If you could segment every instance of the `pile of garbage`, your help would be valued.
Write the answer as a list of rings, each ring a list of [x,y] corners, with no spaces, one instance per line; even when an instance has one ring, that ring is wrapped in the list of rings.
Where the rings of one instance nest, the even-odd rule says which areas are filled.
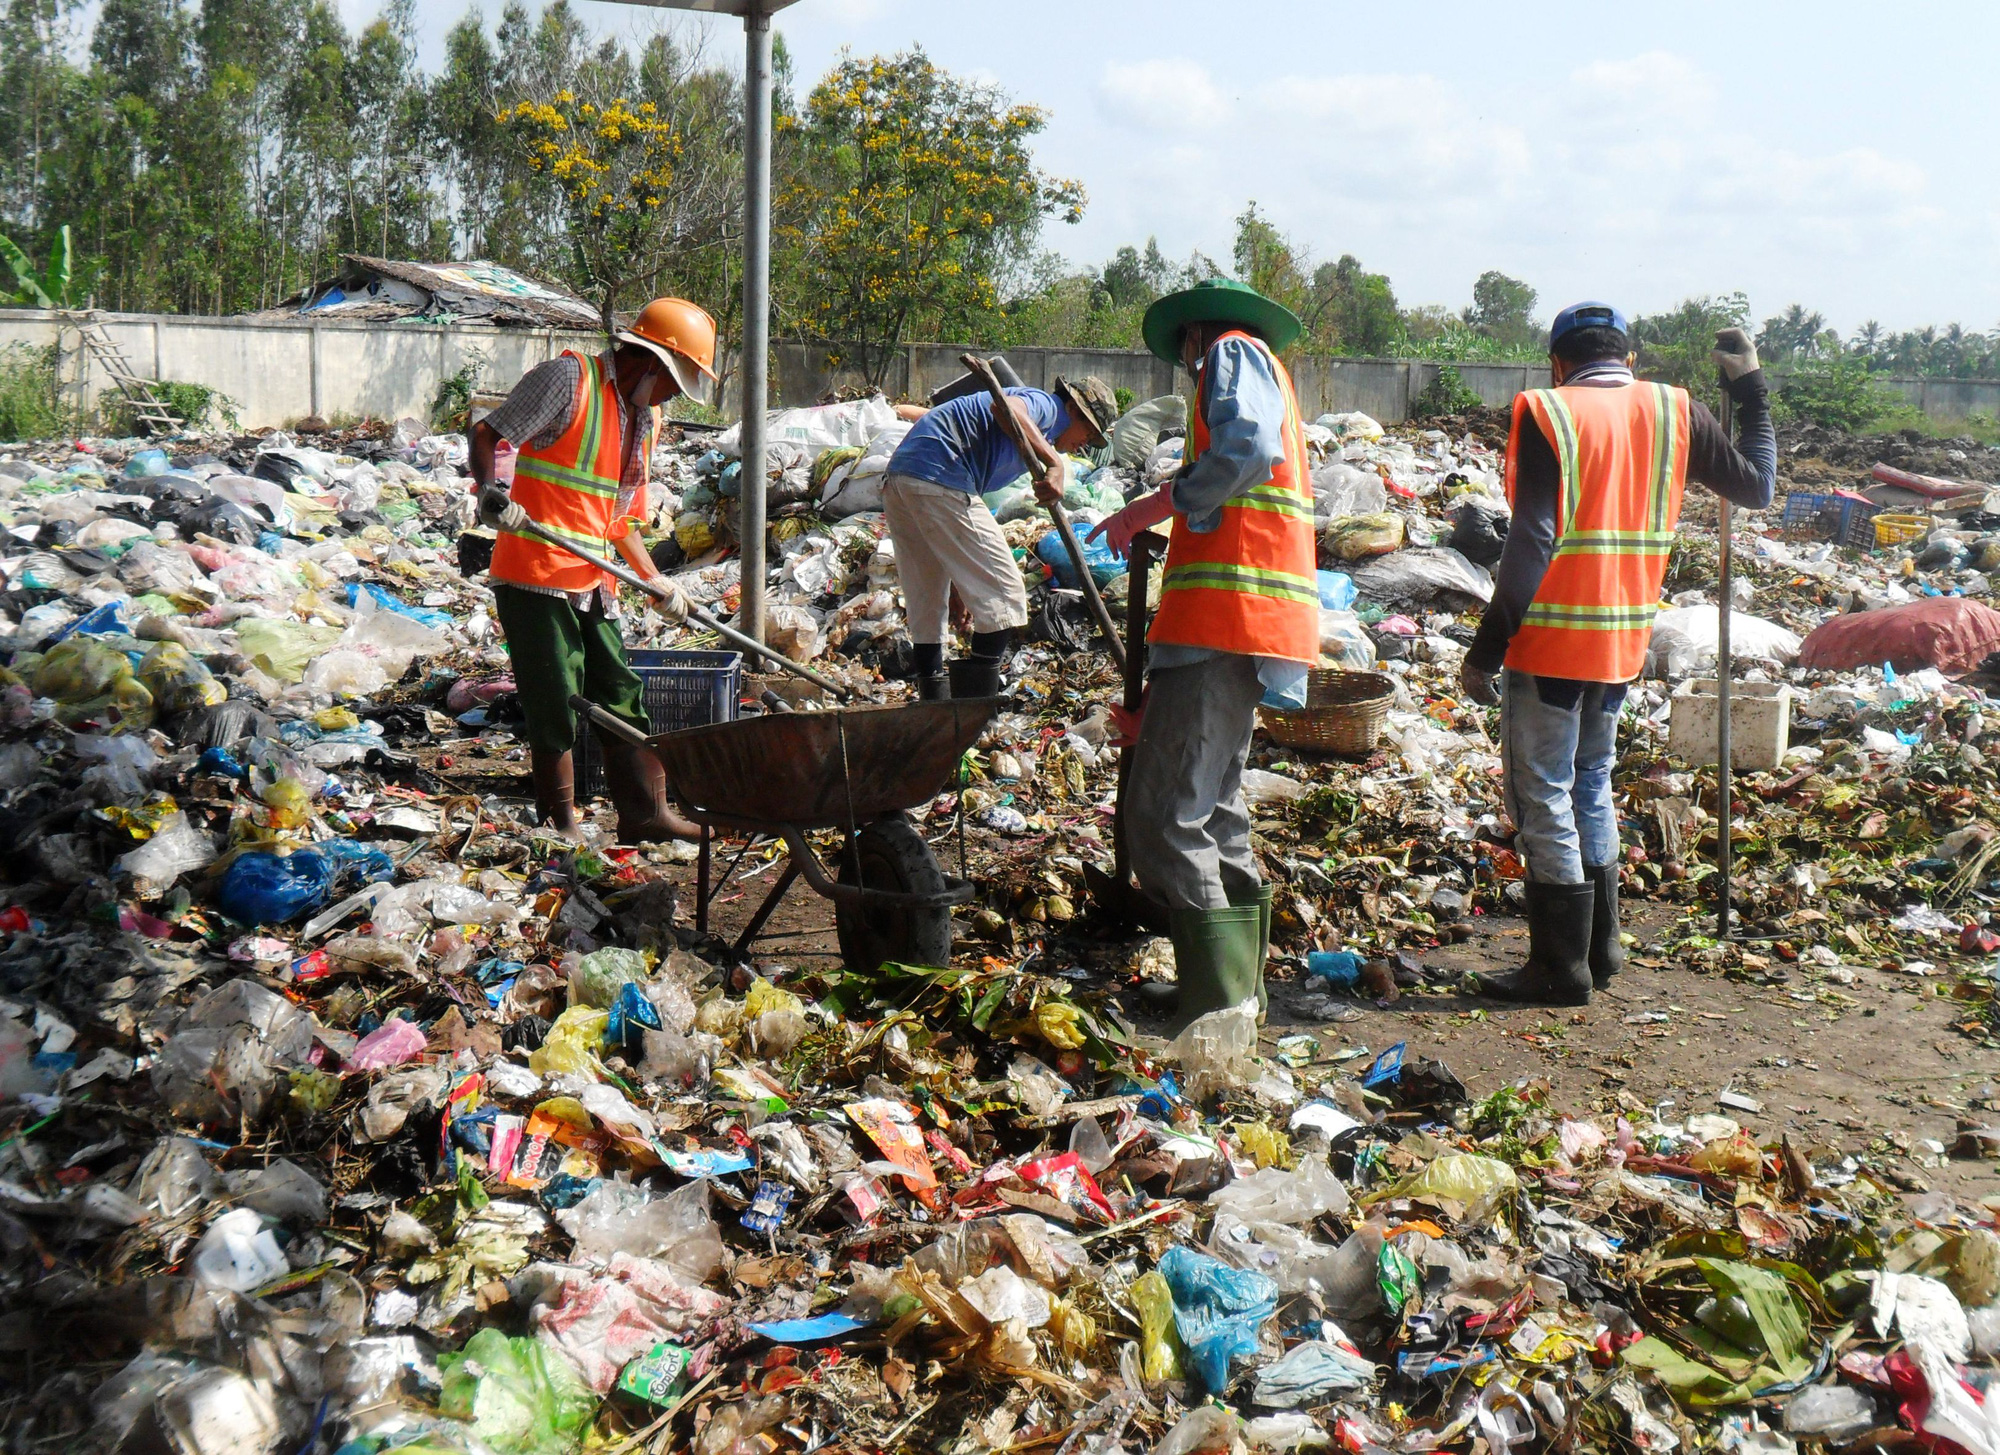
[[[1488,716],[1454,689],[1507,529],[1489,426],[1394,430],[1343,414],[1310,425],[1325,665],[1379,672],[1395,697],[1373,754],[1329,759],[1260,738],[1245,782],[1277,904],[1270,1029],[1250,1002],[1154,1037],[1145,987],[1172,978],[1165,943],[1098,922],[1081,871],[1109,856],[1114,676],[1024,482],[990,497],[1033,588],[1035,624],[1007,667],[1011,697],[922,826],[961,845],[974,886],[950,965],[854,965],[813,953],[743,954],[690,923],[688,845],[618,846],[604,814],[573,841],[534,827],[459,438],[406,422],[333,436],[44,443],[0,457],[6,666],[0,673],[0,1225],[13,1442],[218,1455],[288,1452],[853,1451],[1407,1451],[1567,1445],[1780,1450],[1902,1443],[1999,1455],[2000,1243],[1989,1204],[1920,1194],[1873,1162],[1764,1136],[1748,1121],[1614,1099],[1563,1109],[1533,1080],[1479,1095],[1411,1043],[1328,1059],[1307,1027],[1403,996],[1456,996],[1423,958],[1517,896]],[[2000,726],[1982,691],[1985,577],[2000,561],[1982,501],[1880,551],[1816,537],[1824,518],[1739,524],[1734,639],[1747,680],[1797,697],[1773,763],[1737,774],[1740,902],[1760,949],[1701,935],[1717,778],[1674,714],[1715,657],[1714,518],[1691,508],[1648,678],[1631,694],[1618,783],[1632,895],[1687,911],[1654,948],[1743,974],[1778,959],[1831,979],[1860,959],[1957,977],[1970,1037],[1990,1043],[2000,832],[1987,819]],[[879,482],[905,422],[873,399],[774,415],[768,489],[772,640],[794,658],[897,695],[909,654]],[[687,428],[655,451],[655,560],[724,613],[739,593],[731,504],[744,486],[731,434]],[[1184,407],[1172,397],[1136,404],[1099,457],[1072,461],[1070,507],[1085,526],[1172,473]],[[632,612],[634,645],[709,646]],[[1132,584],[1108,555],[1086,563],[1114,601]],[[2000,1132],[1972,1123],[1963,1156],[2000,1152]]]

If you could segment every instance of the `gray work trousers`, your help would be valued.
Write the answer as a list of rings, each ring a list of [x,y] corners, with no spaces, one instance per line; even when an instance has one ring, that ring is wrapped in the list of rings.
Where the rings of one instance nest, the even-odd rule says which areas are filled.
[[[1130,860],[1140,886],[1171,909],[1214,910],[1252,899],[1262,884],[1250,842],[1250,823],[1240,786],[1263,692],[1257,659],[1248,655],[1220,654],[1205,660],[1152,673],[1144,718],[1126,791],[1124,810]]]

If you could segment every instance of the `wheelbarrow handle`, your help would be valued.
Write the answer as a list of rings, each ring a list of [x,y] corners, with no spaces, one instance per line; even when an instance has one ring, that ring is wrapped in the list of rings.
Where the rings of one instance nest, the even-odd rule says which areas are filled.
[[[791,660],[782,653],[694,608],[689,608],[688,619],[744,651],[765,659],[781,670],[802,678],[832,693],[843,702],[853,702],[858,695],[855,690]],[[558,536],[530,518],[525,523],[525,534],[559,548],[654,598],[664,598],[663,590],[628,568],[592,553]]]
[[[1120,672],[1126,668],[1126,650],[1087,565],[1083,550],[1061,501],[1045,503],[1073,568],[1077,573],[1086,602]],[[990,364],[975,354],[961,355],[966,367],[983,382],[994,400],[1001,404],[999,420],[1001,427],[1014,443],[1024,463],[1033,466],[1033,454],[1001,385]]]
[[[644,749],[649,747],[649,740],[646,735],[581,694],[574,694],[568,699],[571,707],[586,718],[596,727],[613,737],[631,746]]]

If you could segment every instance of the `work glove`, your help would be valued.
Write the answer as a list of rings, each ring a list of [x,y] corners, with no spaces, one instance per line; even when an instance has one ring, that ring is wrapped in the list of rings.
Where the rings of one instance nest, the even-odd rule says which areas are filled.
[[[1129,710],[1117,703],[1110,707],[1109,715],[1114,732],[1107,742],[1108,746],[1127,749],[1135,746],[1142,729],[1145,710],[1150,691],[1149,687],[1142,692],[1138,709]]]
[[[1468,662],[1462,665],[1460,677],[1461,688],[1466,697],[1477,703],[1488,706],[1497,705],[1501,699],[1497,674],[1481,671]]]
[[[1739,327],[1718,331],[1712,358],[1722,372],[1726,380],[1732,383],[1758,370],[1760,363],[1754,343],[1747,331]]]
[[[655,579],[652,584],[661,590],[661,595],[649,595],[649,600],[654,611],[671,626],[679,626],[686,622],[692,608],[691,602],[683,590],[669,578],[662,576]]]
[[[1094,528],[1086,538],[1093,543],[1103,536],[1108,548],[1117,559],[1129,557],[1131,542],[1135,536],[1172,515],[1170,487],[1164,487],[1135,500]]]
[[[506,488],[496,483],[485,486],[479,493],[477,505],[479,522],[487,527],[519,534],[533,522],[524,509],[512,500]]]

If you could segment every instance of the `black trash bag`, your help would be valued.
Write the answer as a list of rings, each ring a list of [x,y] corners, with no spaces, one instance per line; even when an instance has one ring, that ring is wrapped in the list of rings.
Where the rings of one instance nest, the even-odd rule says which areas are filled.
[[[675,535],[669,532],[651,547],[650,555],[656,567],[663,572],[671,572],[686,563],[686,554]]]
[[[203,534],[238,544],[255,546],[263,533],[273,528],[268,522],[262,522],[235,504],[222,500],[213,500],[187,508],[175,524],[188,536]]]
[[[461,577],[471,579],[483,574],[490,568],[496,544],[495,536],[472,531],[464,531],[457,538],[458,567]]]
[[[288,490],[295,491],[313,484],[309,473],[300,462],[280,452],[268,451],[257,455],[251,474],[257,478],[276,483]]]
[[[170,460],[171,468],[177,471],[185,471],[197,466],[216,465],[223,463],[214,454],[203,452],[192,452],[173,456]]]
[[[66,546],[74,542],[78,529],[77,522],[68,520],[50,520],[42,523],[35,534],[34,544],[45,549]]]
[[[1498,562],[1504,550],[1511,514],[1504,502],[1482,495],[1465,497],[1453,515],[1453,529],[1447,543],[1475,564],[1488,568]]]

